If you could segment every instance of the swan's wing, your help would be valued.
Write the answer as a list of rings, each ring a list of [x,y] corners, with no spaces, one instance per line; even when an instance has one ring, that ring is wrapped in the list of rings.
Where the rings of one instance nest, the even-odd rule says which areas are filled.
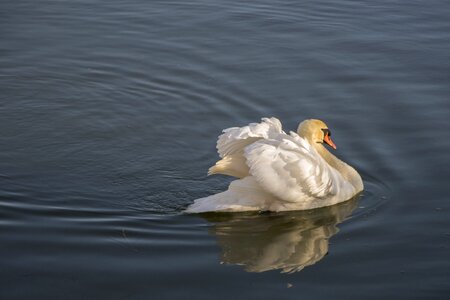
[[[245,148],[245,155],[251,174],[255,177],[262,188],[283,200],[290,202],[309,201],[313,199],[328,197],[337,194],[337,189],[336,176],[339,176],[336,170],[329,166],[326,162],[308,142],[291,131],[291,135],[281,134],[272,139],[258,141],[253,144]]]
[[[226,155],[230,155],[244,150],[242,149],[260,139],[266,139],[283,132],[281,122],[277,118],[274,117],[270,118],[262,118],[262,123],[252,123],[243,127],[234,127],[223,130],[223,134],[219,136],[217,143],[217,149],[219,154],[223,159]]]

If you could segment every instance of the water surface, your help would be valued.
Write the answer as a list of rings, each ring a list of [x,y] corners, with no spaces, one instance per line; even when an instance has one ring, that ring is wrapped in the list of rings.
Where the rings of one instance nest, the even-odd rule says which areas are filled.
[[[39,1],[2,2],[0,6],[0,146],[0,299],[187,299],[279,299],[444,299],[450,291],[449,146],[450,84],[450,5],[445,1],[258,1],[250,3],[235,1]],[[223,128],[245,125],[266,116],[280,117],[286,130],[294,130],[303,118],[319,118],[327,121],[338,149],[335,154],[361,172],[366,188],[361,197],[336,207],[309,212],[292,212],[279,214],[187,215],[181,212],[196,199],[227,189],[230,177],[206,177],[206,170],[216,161],[215,140]]]

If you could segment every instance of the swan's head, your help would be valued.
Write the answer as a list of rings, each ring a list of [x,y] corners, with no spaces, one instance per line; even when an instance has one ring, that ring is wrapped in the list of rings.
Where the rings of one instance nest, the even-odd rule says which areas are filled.
[[[331,132],[328,127],[323,121],[316,119],[307,119],[300,123],[297,130],[298,135],[306,139],[311,143],[325,143],[334,149],[337,149],[330,137],[331,136]]]

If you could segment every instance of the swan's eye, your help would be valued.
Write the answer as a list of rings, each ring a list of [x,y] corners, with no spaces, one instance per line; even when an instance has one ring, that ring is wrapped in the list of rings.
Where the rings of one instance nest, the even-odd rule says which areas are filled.
[[[328,129],[320,129],[324,132],[324,136],[331,136],[331,131]]]

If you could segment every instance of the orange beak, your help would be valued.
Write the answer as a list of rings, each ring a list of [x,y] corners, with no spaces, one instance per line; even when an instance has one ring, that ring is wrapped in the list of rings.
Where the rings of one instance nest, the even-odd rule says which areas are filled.
[[[324,140],[324,142],[334,149],[336,150],[336,146],[332,140],[331,139],[329,135],[327,135],[329,134],[325,135]]]

